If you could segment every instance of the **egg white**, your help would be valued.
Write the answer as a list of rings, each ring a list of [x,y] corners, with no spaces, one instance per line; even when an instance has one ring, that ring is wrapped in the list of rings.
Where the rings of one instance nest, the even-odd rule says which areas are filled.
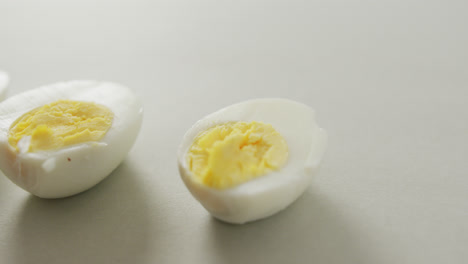
[[[44,198],[59,198],[73,195],[89,189],[101,181],[117,167],[125,157],[135,141],[141,126],[142,118],[142,104],[133,91],[121,85],[107,82],[87,81],[71,81],[44,86],[9,98],[0,104],[0,169],[13,182],[25,190],[37,196]],[[111,127],[102,139],[98,142],[89,142],[66,147],[61,149],[31,153],[17,153],[8,142],[8,131],[13,122],[27,112],[60,99],[65,99],[77,101],[92,102],[106,106],[113,112],[114,116]]]
[[[285,99],[256,99],[229,106],[205,117],[197,122],[193,127],[188,130],[183,139],[178,152],[178,165],[180,174],[185,184],[195,198],[215,217],[226,222],[240,224],[268,217],[284,209],[298,198],[310,184],[312,177],[316,172],[325,150],[327,142],[327,136],[325,131],[316,124],[314,111],[310,107],[297,102]],[[220,190],[206,186],[198,182],[188,166],[186,156],[189,149],[198,134],[216,125],[234,121],[258,121],[271,124],[285,139],[289,148],[289,157],[287,162],[281,169],[231,188]]]
[[[9,76],[6,72],[0,71],[0,101],[2,101],[5,99],[8,85],[9,83]]]

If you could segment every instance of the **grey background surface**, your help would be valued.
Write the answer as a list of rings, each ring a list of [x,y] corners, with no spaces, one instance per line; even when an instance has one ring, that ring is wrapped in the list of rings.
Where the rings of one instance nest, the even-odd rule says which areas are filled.
[[[463,0],[301,1],[187,1],[122,1],[0,0],[0,67],[11,74],[10,96],[52,82],[75,79],[94,79],[120,82],[134,89],[144,101],[145,111],[144,123],[137,142],[123,164],[98,186],[80,195],[60,200],[43,200],[33,197],[15,186],[4,177],[0,177],[0,263],[370,263],[466,263],[468,259],[468,121],[468,2]],[[329,132],[329,145],[320,173],[303,196],[285,211],[265,220],[241,226],[227,225],[215,220],[191,197],[179,177],[176,165],[176,151],[185,131],[201,117],[229,104],[256,97],[287,97],[307,104],[316,109],[319,123]]]

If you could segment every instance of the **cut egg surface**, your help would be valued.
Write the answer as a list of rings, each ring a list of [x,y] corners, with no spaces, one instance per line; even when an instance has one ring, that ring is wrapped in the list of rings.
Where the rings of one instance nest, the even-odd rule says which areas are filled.
[[[140,101],[132,90],[115,83],[91,81],[71,81],[44,86],[9,98],[0,104],[0,169],[10,180],[25,190],[39,197],[46,198],[58,198],[70,196],[87,190],[101,181],[113,171],[123,160],[135,141],[141,126],[142,118],[142,106]]]
[[[327,144],[327,136],[324,130],[316,124],[314,111],[308,106],[288,99],[256,99],[235,104],[222,109],[199,120],[185,135],[180,146],[178,156],[178,167],[183,181],[194,197],[216,218],[231,223],[240,224],[261,219],[272,215],[282,210],[295,201],[309,186],[314,175],[317,171]]]

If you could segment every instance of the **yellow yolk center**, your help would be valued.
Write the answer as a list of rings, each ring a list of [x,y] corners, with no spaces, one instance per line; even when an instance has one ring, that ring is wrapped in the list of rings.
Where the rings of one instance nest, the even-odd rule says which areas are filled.
[[[66,100],[59,100],[33,110],[25,114],[15,121],[10,128],[9,133],[9,144],[18,151],[20,149],[25,152],[32,152],[52,150],[56,150],[68,146],[88,142],[95,142],[101,140],[107,132],[111,126],[113,118],[113,112],[106,107],[95,103]],[[21,149],[21,141],[24,139],[30,139],[25,150]]]
[[[284,138],[270,125],[253,121],[249,123],[243,122],[235,122],[218,125],[209,129],[198,136],[189,150],[187,157],[189,167],[199,181],[208,186],[219,189],[224,189],[235,186],[275,170],[279,169],[286,163],[288,156],[288,147]]]

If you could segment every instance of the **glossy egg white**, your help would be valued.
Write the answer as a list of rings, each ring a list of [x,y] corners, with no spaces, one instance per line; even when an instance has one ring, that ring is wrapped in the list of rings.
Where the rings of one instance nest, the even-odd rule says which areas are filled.
[[[9,76],[6,72],[0,71],[0,101],[2,101],[5,99],[8,85],[9,83]]]
[[[101,181],[113,171],[124,159],[134,143],[140,130],[142,119],[142,104],[133,91],[121,85],[107,82],[87,81],[71,81],[44,86],[9,98],[0,104],[0,169],[10,180],[25,190],[39,197],[46,198],[57,198],[70,196],[84,191],[92,187]],[[61,149],[31,153],[17,153],[8,142],[8,131],[13,122],[27,112],[60,99],[64,99],[97,103],[108,107],[114,114],[112,125],[103,138],[97,142],[89,142],[66,147]]]
[[[201,119],[192,127],[188,130],[183,139],[178,152],[178,167],[182,180],[192,194],[214,217],[226,222],[240,224],[268,217],[284,209],[292,203],[308,188],[314,175],[317,171],[327,145],[327,133],[316,124],[314,111],[308,106],[294,101],[284,99],[256,99],[235,104],[222,109]],[[279,170],[270,173],[234,187],[222,190],[209,187],[196,181],[193,174],[188,167],[186,155],[195,138],[202,132],[216,125],[234,121],[258,121],[271,124],[285,139],[289,148],[289,157],[287,163]]]

